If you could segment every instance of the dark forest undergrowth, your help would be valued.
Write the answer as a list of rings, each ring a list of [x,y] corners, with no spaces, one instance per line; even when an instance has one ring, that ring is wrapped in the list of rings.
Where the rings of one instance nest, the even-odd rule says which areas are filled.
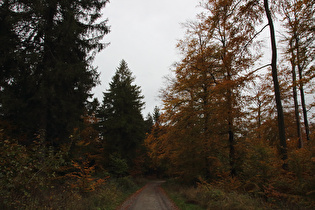
[[[130,177],[122,177],[124,178],[109,179],[106,184],[103,184],[93,191],[89,192],[84,192],[72,189],[64,185],[46,186],[42,186],[38,189],[39,186],[33,186],[35,190],[31,190],[30,187],[25,186],[24,193],[16,192],[10,192],[14,197],[3,199],[1,199],[0,208],[3,209],[56,209],[83,210],[114,210],[125,200],[131,195],[143,186],[145,182],[144,179],[138,178],[134,179]]]

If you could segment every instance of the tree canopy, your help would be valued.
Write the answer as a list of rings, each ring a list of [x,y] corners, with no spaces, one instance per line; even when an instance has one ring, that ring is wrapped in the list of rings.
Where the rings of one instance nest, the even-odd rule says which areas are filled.
[[[57,140],[68,136],[76,125],[84,111],[84,106],[92,88],[98,83],[98,74],[92,63],[95,53],[103,49],[107,45],[100,41],[109,31],[106,20],[99,22],[101,10],[106,4],[108,0],[84,1],[85,2],[75,0],[67,1],[11,1],[5,0],[1,5],[1,40],[7,40],[1,47],[1,52],[8,51],[7,56],[1,58],[1,92],[0,103],[2,119],[17,127],[11,132],[32,137],[36,133],[54,144],[58,144]]]
[[[143,117],[141,112],[144,105],[143,99],[144,97],[141,93],[140,87],[134,84],[133,83],[135,79],[132,75],[132,73],[128,67],[126,61],[122,60],[119,65],[113,77],[108,90],[104,94],[103,101],[99,115],[101,119],[101,124],[102,128],[101,131],[107,154],[117,155],[126,160],[130,163],[135,156],[135,152],[140,146],[143,141],[145,133],[145,126]]]

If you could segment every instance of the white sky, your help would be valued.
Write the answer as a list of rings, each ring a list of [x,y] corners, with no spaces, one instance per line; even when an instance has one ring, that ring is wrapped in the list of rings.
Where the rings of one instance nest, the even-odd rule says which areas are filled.
[[[96,56],[94,63],[100,73],[101,85],[97,86],[93,91],[94,95],[102,103],[103,93],[109,88],[109,84],[121,60],[124,59],[135,77],[135,84],[141,87],[146,105],[143,113],[144,117],[149,113],[153,112],[154,106],[160,105],[160,101],[158,97],[159,91],[163,85],[164,81],[163,77],[170,73],[169,69],[173,63],[179,59],[179,52],[175,47],[178,39],[183,38],[185,29],[179,24],[194,19],[200,8],[196,7],[199,3],[199,0],[111,0],[104,10],[103,17],[109,19],[109,24],[111,27],[111,32],[104,37],[104,42],[110,42],[110,45]]]

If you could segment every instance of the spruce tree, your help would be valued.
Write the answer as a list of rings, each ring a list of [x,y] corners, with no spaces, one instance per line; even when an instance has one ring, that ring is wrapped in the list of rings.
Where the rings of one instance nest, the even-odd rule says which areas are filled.
[[[100,22],[101,10],[109,0],[82,1],[76,0],[65,1],[61,0],[52,1],[48,0],[38,0],[30,1],[18,0],[13,3],[7,0],[1,5],[1,25],[6,24],[11,20],[15,20],[11,26],[5,32],[12,37],[16,36],[19,40],[17,49],[13,51],[19,60],[18,65],[9,71],[5,65],[14,55],[0,61],[1,72],[9,72],[5,79],[1,78],[1,93],[0,102],[2,120],[8,122],[16,127],[15,133],[19,132],[27,136],[28,141],[32,141],[33,134],[39,133],[42,140],[49,142],[54,145],[59,145],[61,140],[67,138],[79,121],[84,111],[87,98],[91,96],[90,91],[98,82],[98,73],[91,63],[95,54],[106,46],[99,41],[109,32],[106,20]],[[9,36],[2,35],[5,39]],[[15,44],[11,41],[13,48]]]
[[[8,82],[9,76],[16,68],[17,62],[17,56],[14,52],[18,49],[19,41],[17,34],[15,34],[13,30],[14,26],[18,20],[18,18],[15,13],[10,10],[11,4],[13,4],[6,0],[1,3],[0,9],[0,56],[0,88],[6,83]],[[2,87],[0,90],[2,92]]]
[[[131,164],[133,159],[136,155],[136,151],[140,148],[145,136],[145,125],[143,117],[141,113],[144,105],[142,101],[143,97],[141,93],[140,87],[134,84],[133,83],[135,79],[132,74],[126,62],[122,60],[113,77],[110,83],[110,87],[104,94],[103,102],[99,116],[102,120],[101,125],[101,132],[103,136],[106,154],[121,158],[128,162],[129,166]]]

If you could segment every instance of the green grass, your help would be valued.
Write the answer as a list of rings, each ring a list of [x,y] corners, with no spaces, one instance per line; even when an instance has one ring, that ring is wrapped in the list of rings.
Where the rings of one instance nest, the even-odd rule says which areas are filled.
[[[181,192],[182,189],[181,188],[179,185],[175,184],[172,182],[167,182],[163,184],[163,188],[176,205],[176,206],[182,210],[203,210],[206,208],[203,208],[197,204],[192,201],[187,200],[187,198],[185,198]]]
[[[205,209],[195,204],[192,204],[188,203],[188,202],[184,197],[177,193],[168,191],[166,189],[166,191],[169,196],[173,201],[176,205],[178,207],[182,210],[203,210]]]

